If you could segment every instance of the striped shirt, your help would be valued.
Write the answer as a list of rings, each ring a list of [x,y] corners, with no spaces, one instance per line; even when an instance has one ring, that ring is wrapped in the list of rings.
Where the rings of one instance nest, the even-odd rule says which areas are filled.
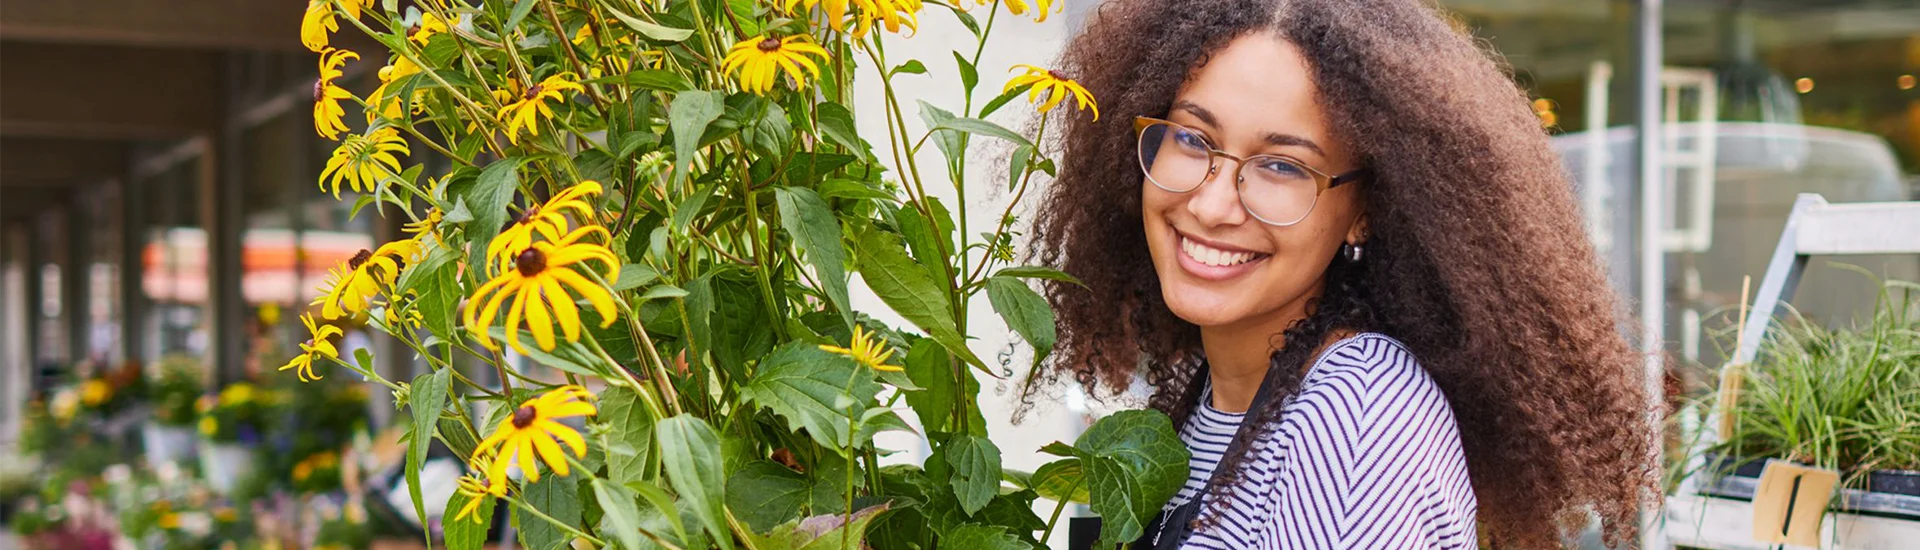
[[[1240,482],[1227,493],[1231,501],[1213,526],[1193,533],[1183,549],[1447,549],[1476,547],[1476,503],[1455,419],[1444,394],[1402,343],[1378,333],[1363,333],[1332,345],[1313,365],[1297,393],[1287,398],[1277,426],[1267,429],[1248,454]],[[1192,453],[1188,483],[1166,507],[1170,510],[1200,495],[1207,508],[1213,498],[1203,490],[1244,416],[1214,409],[1210,387],[1180,433]]]

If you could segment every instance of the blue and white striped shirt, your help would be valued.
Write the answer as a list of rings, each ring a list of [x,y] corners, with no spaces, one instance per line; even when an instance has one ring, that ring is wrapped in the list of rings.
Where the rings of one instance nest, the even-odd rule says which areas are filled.
[[[1286,401],[1278,426],[1269,428],[1250,451],[1242,478],[1229,495],[1232,500],[1212,527],[1193,533],[1183,548],[1219,550],[1263,549],[1475,549],[1477,505],[1453,413],[1443,393],[1402,343],[1378,333],[1363,333],[1334,344],[1315,362],[1296,393]],[[1189,480],[1167,508],[1172,509],[1200,495],[1244,416],[1214,409],[1210,389],[1180,433],[1192,453]]]

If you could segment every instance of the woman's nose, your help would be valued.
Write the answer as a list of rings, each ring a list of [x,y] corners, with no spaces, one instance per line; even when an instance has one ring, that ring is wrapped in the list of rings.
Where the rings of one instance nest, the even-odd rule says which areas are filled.
[[[1245,222],[1247,216],[1238,193],[1238,187],[1235,178],[1238,173],[1237,164],[1223,159],[1214,162],[1202,184],[1191,193],[1186,207],[1197,222],[1210,226],[1229,225],[1237,225]]]

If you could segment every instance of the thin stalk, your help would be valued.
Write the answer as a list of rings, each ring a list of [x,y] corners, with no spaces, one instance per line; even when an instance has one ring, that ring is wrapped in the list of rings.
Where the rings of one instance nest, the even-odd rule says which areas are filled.
[[[1057,502],[1039,542],[1044,547],[1051,534],[1055,529],[1057,522],[1066,506],[1069,501],[1066,497],[1070,497],[1079,487],[1082,482],[1076,482]]]
[[[574,49],[570,37],[565,35],[564,27],[553,8],[551,0],[542,0],[541,6],[556,35],[556,39],[560,42],[563,50],[580,77],[584,79],[591,75],[585,64],[581,62]],[[604,116],[607,111],[606,101],[598,92],[595,84],[582,85],[589,97]]]
[[[606,542],[598,538],[583,532],[542,512],[534,507],[517,498],[510,496],[500,497],[513,504],[521,510],[529,513],[535,517],[548,522],[568,534],[578,538],[585,539],[597,547],[606,547]]]

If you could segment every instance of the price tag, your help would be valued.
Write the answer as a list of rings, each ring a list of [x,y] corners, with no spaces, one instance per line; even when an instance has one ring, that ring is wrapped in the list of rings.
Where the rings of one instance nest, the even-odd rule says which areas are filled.
[[[1800,546],[1819,547],[1819,533],[1822,517],[1839,482],[1838,471],[1773,460],[1764,469],[1753,499],[1753,537],[1759,542],[1773,544],[1785,543]]]

